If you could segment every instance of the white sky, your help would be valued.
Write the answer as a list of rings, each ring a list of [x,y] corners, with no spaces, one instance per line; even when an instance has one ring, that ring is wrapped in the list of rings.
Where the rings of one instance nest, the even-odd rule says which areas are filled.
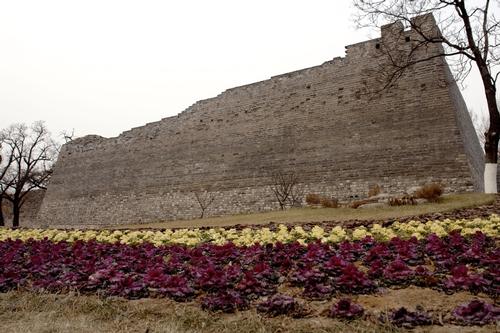
[[[75,131],[75,136],[94,134],[110,137],[137,126],[179,113],[198,100],[212,97],[229,88],[266,79],[272,76],[320,64],[337,56],[344,56],[344,46],[379,36],[379,31],[357,31],[351,18],[354,12],[350,0],[318,0],[310,1],[276,0],[229,1],[223,0],[202,1],[188,0],[169,1],[83,0],[0,0],[0,129],[16,122],[31,123],[36,120],[44,120],[55,137],[63,131]],[[476,111],[486,110],[482,86],[478,75],[474,73],[466,83],[467,87],[464,93],[468,106]]]

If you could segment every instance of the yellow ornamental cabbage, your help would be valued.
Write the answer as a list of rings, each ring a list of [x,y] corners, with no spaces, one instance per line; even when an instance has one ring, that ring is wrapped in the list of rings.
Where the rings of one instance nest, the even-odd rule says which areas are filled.
[[[288,228],[287,226],[283,224],[279,224],[277,228],[279,232],[288,232]]]
[[[441,237],[446,236],[449,232],[456,230],[467,236],[480,231],[491,237],[498,237],[500,233],[500,215],[493,214],[487,218],[476,218],[472,220],[461,219],[457,220],[446,219],[442,221],[428,221],[424,223],[413,221],[406,223],[396,222],[388,228],[375,223],[369,230],[364,227],[353,230],[349,238],[348,232],[339,226],[334,227],[327,234],[321,226],[314,226],[308,233],[300,226],[296,226],[288,230],[287,226],[283,224],[278,225],[273,233],[268,227],[257,229],[245,228],[239,231],[235,229],[214,228],[205,230],[195,229],[180,229],[173,231],[168,229],[163,231],[139,230],[103,230],[99,231],[91,230],[23,229],[16,229],[0,228],[0,240],[17,239],[25,241],[29,239],[41,240],[45,238],[55,242],[64,241],[73,242],[79,240],[84,241],[95,240],[101,242],[131,244],[138,244],[144,242],[150,242],[157,246],[174,243],[187,245],[191,246],[206,242],[218,244],[224,244],[231,241],[240,246],[250,246],[257,242],[263,244],[279,242],[287,243],[295,241],[304,244],[312,240],[319,240],[330,243],[336,243],[346,239],[358,240],[371,235],[380,241],[387,241],[396,236],[404,238],[413,237],[420,239],[425,238],[429,233],[434,233]]]
[[[476,227],[477,228],[464,228],[461,230],[461,234],[464,236],[472,235],[479,231],[481,231],[481,229]]]
[[[321,239],[324,237],[325,233],[323,228],[318,226],[314,226],[311,230],[310,235],[311,238],[316,239]]]
[[[352,234],[352,239],[355,240],[360,240],[368,236],[371,236],[371,234],[367,232],[366,228],[365,227],[362,227],[355,229]]]
[[[294,241],[295,239],[295,238],[292,234],[288,232],[288,230],[281,230],[277,232],[275,237],[277,241],[284,243],[288,243]]]
[[[300,226],[295,226],[291,231],[291,233],[294,237],[299,238],[304,238],[308,236],[306,231]]]
[[[299,238],[295,240],[301,245],[306,245],[307,243],[305,239]]]
[[[274,243],[275,239],[275,236],[273,232],[271,232],[269,228],[265,227],[266,228],[262,228],[256,232],[256,241],[261,244],[267,244]]]
[[[412,232],[411,237],[414,237],[419,240],[423,239],[426,237],[422,234],[417,232],[414,233],[413,234]]]
[[[322,239],[322,242],[335,243],[341,242],[347,238],[347,233],[344,229],[339,226],[333,227],[328,236]]]
[[[429,228],[428,228],[430,232],[435,234],[440,237],[444,237],[445,236],[448,234],[447,231],[439,224],[434,221],[429,224]]]

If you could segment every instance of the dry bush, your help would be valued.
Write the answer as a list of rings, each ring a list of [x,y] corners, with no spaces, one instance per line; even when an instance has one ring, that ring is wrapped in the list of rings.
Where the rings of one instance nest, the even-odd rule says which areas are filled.
[[[426,184],[421,187],[416,191],[414,195],[416,198],[420,198],[425,199],[430,202],[437,202],[441,199],[440,198],[444,191],[444,187],[441,184],[437,183],[429,183],[431,184]]]
[[[388,203],[389,203],[390,206],[396,206],[411,205],[415,205],[417,204],[416,199],[414,196],[411,196],[405,195],[401,197],[396,197],[390,198]]]
[[[311,193],[306,196],[306,200],[307,204],[312,205],[320,205],[325,208],[338,208],[339,206],[338,199],[334,198],[335,197],[330,198],[316,194]]]
[[[374,184],[369,186],[368,197],[372,197],[377,195],[381,193],[382,191],[381,187],[377,184]]]
[[[310,194],[307,194],[305,199],[307,204],[312,205],[317,205],[321,203],[321,196],[317,194],[312,193],[308,193]]]
[[[335,198],[330,198],[322,197],[320,201],[322,207],[327,208],[338,208],[338,200]]]

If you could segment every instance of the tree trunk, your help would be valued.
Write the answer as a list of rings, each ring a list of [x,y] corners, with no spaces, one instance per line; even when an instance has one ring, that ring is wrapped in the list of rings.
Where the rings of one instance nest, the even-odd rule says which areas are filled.
[[[497,193],[497,170],[498,146],[500,131],[500,116],[496,100],[496,91],[495,82],[490,72],[486,59],[486,54],[483,59],[483,53],[477,45],[474,39],[474,35],[471,21],[471,17],[467,12],[465,1],[455,1],[454,5],[457,9],[460,16],[463,20],[468,41],[468,45],[474,56],[474,60],[480,73],[486,97],[488,108],[490,124],[489,128],[485,136],[485,158],[484,181],[484,189],[485,193]]]
[[[485,193],[497,193],[497,173],[498,151],[498,146],[500,135],[500,117],[496,100],[496,92],[495,88],[488,78],[487,82],[483,79],[487,101],[490,121],[490,125],[488,130],[485,134],[485,159],[484,182],[484,187]]]
[[[13,219],[12,224],[13,228],[15,228],[19,227],[20,213],[20,211],[19,202],[15,201],[12,202],[13,210]]]
[[[4,198],[0,197],[0,226],[5,226],[5,221],[3,211],[3,199]]]

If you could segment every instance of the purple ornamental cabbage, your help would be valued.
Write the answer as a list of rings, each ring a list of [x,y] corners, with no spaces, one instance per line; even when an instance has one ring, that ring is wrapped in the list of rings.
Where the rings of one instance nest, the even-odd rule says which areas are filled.
[[[484,325],[495,322],[500,320],[500,308],[493,305],[480,300],[474,300],[467,303],[461,305],[454,309],[453,316],[456,322],[462,325]]]
[[[257,305],[257,311],[264,313],[269,316],[288,315],[293,315],[300,311],[300,305],[293,297],[281,294],[276,294],[266,300],[262,302]]]
[[[210,311],[219,311],[227,313],[232,313],[238,310],[244,309],[248,307],[248,302],[238,293],[234,291],[229,290],[229,291],[222,292],[205,296],[201,301],[202,309]]]
[[[401,327],[411,328],[416,326],[431,325],[433,321],[431,315],[422,311],[418,311],[412,312],[403,307],[392,311],[388,314],[382,314],[380,320],[384,322],[388,320],[391,323],[396,326]]]
[[[361,305],[354,303],[348,298],[343,298],[336,303],[332,306],[329,313],[329,317],[341,319],[345,319],[350,320],[361,317],[365,311]]]
[[[393,283],[402,283],[407,281],[413,277],[414,273],[412,269],[402,260],[400,258],[396,258],[394,261],[390,262],[387,266],[383,271],[383,275],[385,279]]]
[[[479,292],[483,290],[488,287],[488,281],[481,276],[481,274],[469,274],[469,270],[467,266],[463,265],[459,265],[452,269],[451,273],[451,277],[444,281],[444,288],[447,290],[469,290],[472,292]]]

